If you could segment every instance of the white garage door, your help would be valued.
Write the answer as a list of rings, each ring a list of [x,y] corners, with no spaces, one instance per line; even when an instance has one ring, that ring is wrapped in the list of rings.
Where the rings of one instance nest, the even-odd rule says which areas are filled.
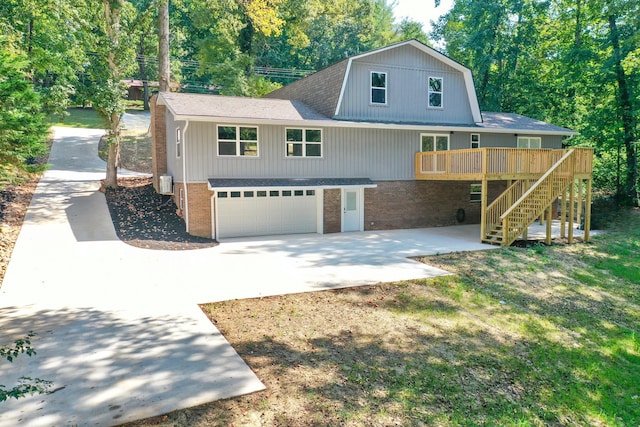
[[[317,232],[317,191],[312,189],[298,189],[250,189],[239,191],[221,191],[217,193],[216,213],[218,238],[283,234],[312,233]]]

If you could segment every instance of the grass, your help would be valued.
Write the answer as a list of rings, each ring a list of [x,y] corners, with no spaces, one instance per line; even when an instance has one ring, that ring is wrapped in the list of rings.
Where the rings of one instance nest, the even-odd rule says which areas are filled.
[[[50,123],[52,126],[73,127],[81,128],[102,129],[107,128],[107,123],[93,108],[83,108],[79,107],[77,108],[71,108],[67,109],[67,114],[63,117],[56,115],[49,118]]]
[[[75,107],[66,109],[67,114],[63,116],[57,115],[51,115],[49,118],[49,123],[53,126],[101,129],[105,129],[109,126],[104,118],[103,118],[92,108]],[[127,112],[135,113],[138,112],[143,111],[142,105],[142,101],[127,101]]]
[[[266,391],[193,408],[133,424],[138,426],[171,424],[181,413],[192,426],[231,425],[475,426],[480,425],[529,426],[640,426],[640,211],[627,211],[607,234],[594,236],[592,243],[503,249],[426,257],[422,261],[453,271],[452,276],[339,290],[209,304],[202,308],[267,386]]]

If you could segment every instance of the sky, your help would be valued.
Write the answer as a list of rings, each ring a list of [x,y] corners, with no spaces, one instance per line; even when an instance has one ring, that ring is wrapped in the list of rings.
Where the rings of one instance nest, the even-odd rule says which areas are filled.
[[[396,5],[394,9],[394,13],[399,22],[403,17],[408,17],[423,24],[423,30],[428,33],[431,29],[430,22],[431,20],[436,21],[442,15],[449,11],[453,5],[454,0],[441,0],[438,8],[434,7],[435,0],[395,0]]]

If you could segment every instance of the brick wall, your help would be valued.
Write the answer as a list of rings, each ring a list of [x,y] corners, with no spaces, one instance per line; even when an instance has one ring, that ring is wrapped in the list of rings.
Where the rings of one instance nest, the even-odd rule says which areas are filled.
[[[157,104],[157,94],[150,99],[151,119],[152,149],[152,165],[153,185],[156,192],[160,192],[159,180],[161,176],[167,172],[166,130],[166,106]]]
[[[189,234],[200,237],[211,238],[212,234],[211,199],[213,192],[208,190],[208,185],[205,183],[192,183],[188,185],[189,224]]]
[[[470,186],[472,182],[420,181],[379,181],[376,188],[365,189],[365,230],[376,230],[418,228],[456,225],[460,224],[456,216],[459,207],[465,210],[465,219],[463,224],[480,223],[481,209],[480,203],[470,203]],[[499,182],[490,182],[489,187],[489,200],[492,200],[506,188],[506,184]]]
[[[341,219],[342,215],[341,198],[341,189],[331,189],[329,190],[324,190],[323,221],[324,226],[323,233],[334,233],[341,232]]]

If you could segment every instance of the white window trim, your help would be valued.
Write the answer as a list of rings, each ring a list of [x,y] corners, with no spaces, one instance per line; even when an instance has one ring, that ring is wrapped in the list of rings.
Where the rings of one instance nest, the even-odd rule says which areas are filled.
[[[176,156],[177,158],[181,158],[182,154],[182,135],[181,128],[179,127],[177,128],[176,129]]]
[[[444,109],[444,78],[439,76],[428,76],[427,81],[427,108],[430,109],[440,109],[438,110]],[[434,106],[430,105],[430,97],[431,93],[439,93],[441,96],[441,106]],[[432,92],[430,84],[429,84],[431,79],[439,79],[441,82],[441,88],[440,92]]]
[[[480,148],[480,144],[481,138],[479,133],[473,133],[471,134],[470,135],[470,148],[474,148],[473,145],[475,143],[473,142],[477,143],[477,147],[474,147],[476,148]],[[474,135],[477,136],[477,141],[474,141],[473,140]]]
[[[388,91],[389,85],[388,72],[382,71],[370,70],[369,87],[369,101],[370,105],[375,106],[384,106],[388,105]],[[373,86],[372,78],[374,73],[379,74],[385,74],[385,84],[384,88],[376,87]],[[384,89],[385,99],[385,103],[373,102],[373,89]]]
[[[286,159],[298,159],[302,158],[315,159],[320,159],[324,157],[324,135],[322,129],[314,128],[287,127],[285,130],[285,137],[284,154]],[[308,144],[316,145],[320,145],[320,156],[307,156],[306,153],[306,130],[320,131],[320,142],[311,142]],[[290,143],[298,143],[302,144],[302,155],[300,156],[287,155],[287,145]],[[287,141],[287,130],[302,130],[302,141]]]
[[[531,144],[532,140],[536,140],[538,143],[539,147],[535,147],[534,149],[537,149],[542,148],[542,139],[541,137],[531,136],[517,136],[516,147],[519,148],[531,148]],[[526,147],[521,147],[520,145],[520,141],[522,140],[526,140]]]
[[[246,125],[224,124],[220,124],[216,126],[216,136],[215,134],[216,148],[217,156],[221,157],[234,158],[240,158],[255,159],[260,157],[260,134],[259,127],[254,125]],[[218,136],[219,135],[218,131],[219,127],[236,127],[236,136],[235,140],[236,146],[236,154],[232,155],[220,154],[220,146],[219,144],[220,140]],[[257,151],[256,156],[252,156],[242,155],[240,149],[242,140],[240,138],[240,127],[251,128],[256,128],[256,141]],[[226,142],[230,142],[233,140],[221,140]],[[251,140],[246,142],[252,142]]]
[[[436,146],[435,142],[437,137],[446,137],[447,139],[447,147],[446,151],[450,150],[450,142],[451,144],[450,136],[449,134],[431,133],[421,133],[420,136],[418,151],[423,152],[422,149],[422,140],[424,136],[433,136],[434,138],[434,149]],[[438,150],[432,150],[434,151],[428,151],[431,152],[437,152]],[[444,151],[446,150],[440,150],[438,151]]]

